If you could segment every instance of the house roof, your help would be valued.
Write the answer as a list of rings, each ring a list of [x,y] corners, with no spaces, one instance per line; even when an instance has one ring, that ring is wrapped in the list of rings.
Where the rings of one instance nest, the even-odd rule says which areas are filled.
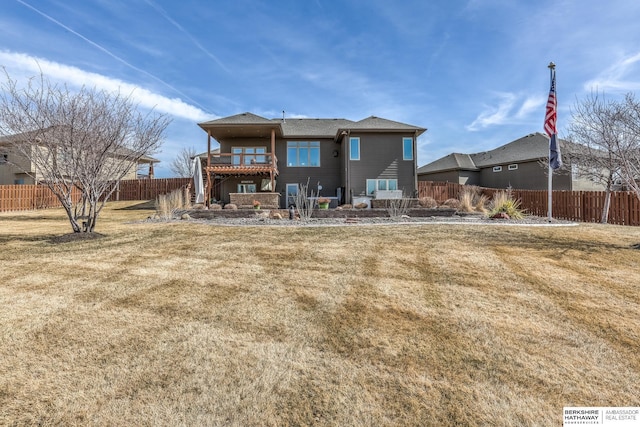
[[[378,117],[374,116],[369,117],[344,127],[338,130],[356,130],[379,131],[385,132],[394,131],[407,131],[416,132],[420,135],[426,131],[426,128],[419,127]]]
[[[519,163],[541,159],[548,157],[549,143],[548,137],[541,133],[537,132],[525,136],[492,150],[488,151],[471,154],[465,154],[453,153],[421,167],[417,170],[418,174],[425,173],[442,172],[450,170],[478,170],[482,168],[491,167],[495,165],[499,165]],[[565,140],[559,139],[558,141],[563,151],[572,145]]]
[[[418,169],[418,173],[441,172],[452,170],[478,170],[469,154],[452,153],[446,156],[445,156]]]
[[[383,132],[397,132],[402,131],[415,132],[419,135],[426,131],[426,129],[382,118],[372,116],[357,122],[346,119],[336,118],[297,118],[269,119],[247,112],[231,116],[200,123],[198,125],[218,140],[228,137],[268,137],[274,129],[277,136],[294,138],[301,137],[335,138],[343,131],[355,130]]]
[[[535,160],[548,157],[549,143],[548,137],[541,133],[537,132],[525,136],[495,149],[470,155],[474,163],[478,168],[482,168],[497,165]]]
[[[276,119],[282,126],[284,137],[313,137],[334,138],[341,127],[347,127],[353,124],[355,122],[345,119],[331,119],[309,118],[302,118],[290,119],[288,118],[283,121],[280,119]]]

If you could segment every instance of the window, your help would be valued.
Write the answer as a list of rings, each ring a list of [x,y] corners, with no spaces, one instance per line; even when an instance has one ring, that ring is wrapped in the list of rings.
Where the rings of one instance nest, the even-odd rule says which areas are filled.
[[[0,153],[0,164],[3,164],[8,162],[8,154],[6,153]]]
[[[376,190],[397,190],[397,179],[366,179],[366,191],[367,195],[374,195]]]
[[[512,164],[508,165],[508,171],[516,170],[518,169],[518,165],[516,164]]]
[[[413,138],[408,137],[404,137],[403,140],[403,160],[413,160]]]
[[[501,172],[502,170],[502,166],[494,166],[493,168],[493,172]]]
[[[358,137],[351,137],[349,141],[350,147],[349,145],[350,153],[350,160],[360,160],[360,138]]]
[[[256,184],[248,184],[244,183],[246,184],[238,184],[237,188],[237,192],[240,193],[256,193]]]
[[[292,167],[320,167],[320,141],[287,141],[287,166]]]
[[[266,147],[232,147],[232,164],[237,166],[242,165],[248,165],[258,163],[266,164]]]
[[[296,184],[292,184],[288,183],[287,185],[286,183],[286,205],[288,206],[295,205],[299,187],[297,183]]]

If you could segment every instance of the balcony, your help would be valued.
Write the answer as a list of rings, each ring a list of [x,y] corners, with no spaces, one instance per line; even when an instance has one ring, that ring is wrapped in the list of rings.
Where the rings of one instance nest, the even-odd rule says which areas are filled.
[[[205,169],[210,173],[218,175],[234,176],[249,175],[278,175],[277,160],[275,154],[269,153],[210,153],[209,160]]]

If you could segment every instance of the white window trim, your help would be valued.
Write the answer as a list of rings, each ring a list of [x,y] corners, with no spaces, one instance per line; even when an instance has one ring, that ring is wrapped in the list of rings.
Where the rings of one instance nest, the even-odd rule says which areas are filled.
[[[409,137],[403,137],[402,141],[403,141],[402,149],[403,151],[403,160],[408,161],[413,161],[414,157],[414,155],[413,138]],[[411,156],[409,157],[405,157],[405,144],[408,140],[409,141],[411,145]]]
[[[366,179],[365,188],[365,192],[367,196],[369,196],[375,194],[375,191],[381,191],[378,187],[378,183],[381,181],[386,181],[386,191],[389,191],[389,182],[393,181],[394,183],[395,181],[395,188],[397,191],[398,187],[398,181],[397,177],[392,179]],[[369,184],[371,181],[375,181],[375,188],[373,193],[368,193]],[[393,191],[395,190],[390,190]]]
[[[501,172],[502,170],[502,166],[494,166],[493,169],[494,174],[496,172]]]
[[[510,171],[519,169],[518,168],[518,164],[512,164],[508,165],[508,167],[509,172]]]
[[[349,140],[349,159],[352,161],[359,161],[361,157],[361,150],[360,137],[350,137]],[[357,152],[358,155],[356,159],[356,156],[355,158],[351,149],[351,145],[352,141],[357,141],[358,153]]]

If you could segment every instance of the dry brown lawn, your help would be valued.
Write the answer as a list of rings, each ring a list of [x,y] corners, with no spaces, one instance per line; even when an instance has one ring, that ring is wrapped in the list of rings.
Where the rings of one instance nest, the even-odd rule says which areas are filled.
[[[493,425],[508,426],[561,425],[563,406],[640,406],[640,249],[640,228],[588,225],[573,227],[506,227],[479,225],[363,226],[321,228],[225,227],[194,223],[141,223],[149,211],[121,210],[125,203],[113,203],[105,210],[96,230],[106,236],[97,240],[56,243],[52,238],[70,231],[61,210],[0,214],[0,425],[413,426]]]

